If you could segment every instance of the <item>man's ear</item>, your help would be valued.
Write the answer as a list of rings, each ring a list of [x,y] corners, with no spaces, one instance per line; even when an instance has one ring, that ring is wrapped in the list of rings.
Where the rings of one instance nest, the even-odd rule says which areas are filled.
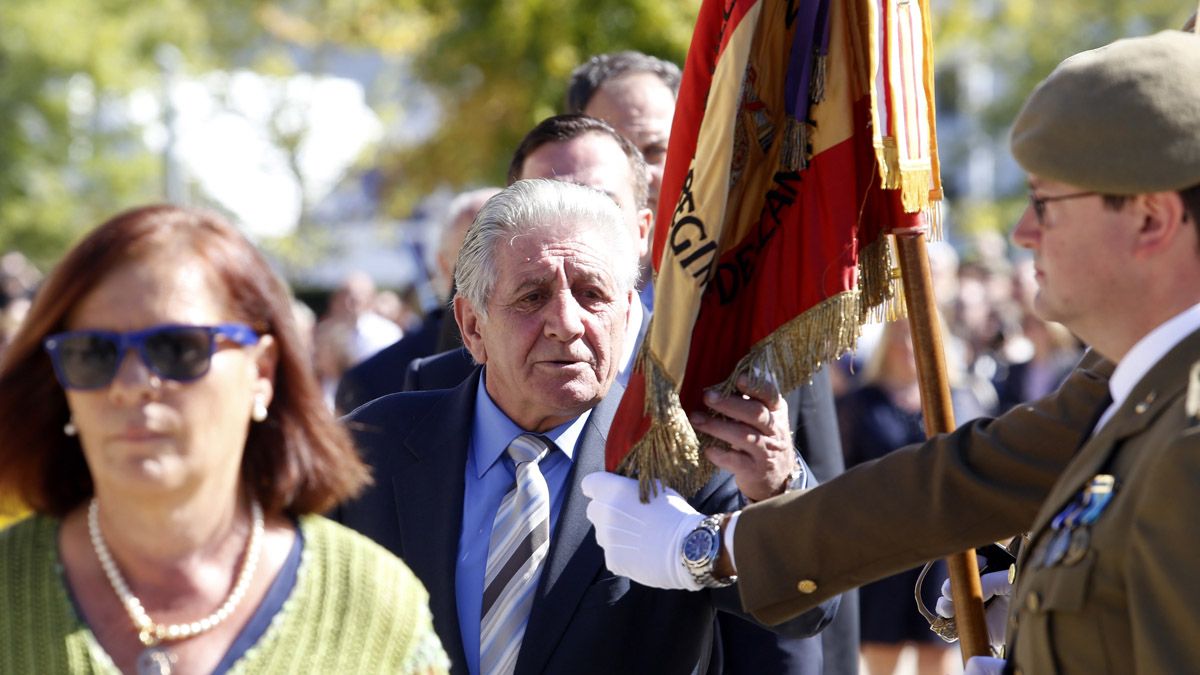
[[[643,260],[648,257],[652,248],[651,234],[655,214],[648,208],[643,208],[638,211],[637,218],[638,218],[639,254],[639,260]]]
[[[1165,191],[1139,195],[1137,206],[1141,211],[1142,218],[1137,236],[1137,247],[1140,252],[1151,255],[1174,243],[1183,229],[1191,227],[1186,218],[1186,212],[1182,200],[1177,192]]]
[[[482,330],[484,321],[476,311],[472,303],[461,295],[456,295],[453,301],[454,316],[459,328],[464,344],[476,362],[480,364],[486,364],[486,350],[482,334]]]

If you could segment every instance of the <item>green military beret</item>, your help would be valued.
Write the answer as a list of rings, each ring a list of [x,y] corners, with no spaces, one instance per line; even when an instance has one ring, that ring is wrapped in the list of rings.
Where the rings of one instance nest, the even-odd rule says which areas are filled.
[[[1178,190],[1200,184],[1200,36],[1178,31],[1165,31],[1152,36],[1122,40],[1067,58],[1033,91],[1015,120],[1010,140],[1013,156],[1027,173],[1107,194],[1125,195],[1159,191]]]

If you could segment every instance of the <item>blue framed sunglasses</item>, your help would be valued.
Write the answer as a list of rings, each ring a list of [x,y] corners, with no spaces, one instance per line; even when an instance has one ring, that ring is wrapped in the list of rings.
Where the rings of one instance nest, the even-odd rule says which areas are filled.
[[[50,357],[58,380],[65,389],[92,390],[109,386],[115,377],[126,353],[131,349],[136,351],[147,368],[161,378],[182,382],[195,380],[208,373],[218,336],[245,347],[256,344],[260,337],[250,326],[240,323],[226,323],[213,326],[201,326],[168,324],[128,333],[94,330],[69,331],[48,336],[43,344]]]

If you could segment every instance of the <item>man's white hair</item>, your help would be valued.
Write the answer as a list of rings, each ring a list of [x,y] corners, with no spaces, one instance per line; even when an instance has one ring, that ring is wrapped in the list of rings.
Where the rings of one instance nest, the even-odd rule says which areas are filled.
[[[477,215],[461,248],[455,270],[455,277],[458,293],[470,302],[477,313],[486,318],[487,301],[498,281],[495,260],[497,249],[518,237],[539,230],[567,233],[594,228],[603,229],[613,267],[611,271],[619,293],[626,293],[635,288],[639,273],[638,254],[619,207],[608,195],[592,188],[568,182],[545,179],[529,179],[517,181],[488,200]]]

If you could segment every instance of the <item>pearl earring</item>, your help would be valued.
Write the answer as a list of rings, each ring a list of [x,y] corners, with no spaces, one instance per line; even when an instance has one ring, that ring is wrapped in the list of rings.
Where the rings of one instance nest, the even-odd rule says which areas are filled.
[[[266,420],[268,416],[268,410],[262,394],[255,395],[255,398],[252,413],[252,419],[256,422],[262,422]]]
[[[77,428],[73,420],[73,415],[68,420],[63,426],[63,431],[66,436],[71,437],[75,437],[78,432]]]

